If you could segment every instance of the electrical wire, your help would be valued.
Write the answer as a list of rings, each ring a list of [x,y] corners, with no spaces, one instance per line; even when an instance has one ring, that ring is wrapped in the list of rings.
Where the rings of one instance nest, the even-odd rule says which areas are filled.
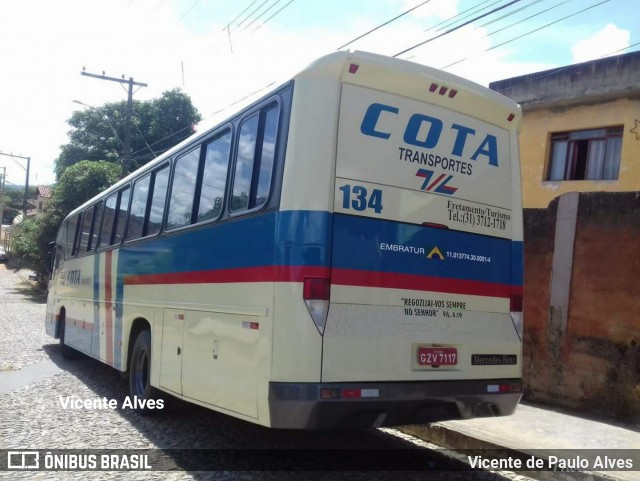
[[[445,19],[433,26],[429,28],[424,31],[425,33],[430,31],[436,29],[436,32],[441,31],[454,24],[471,16],[489,8],[494,5],[499,3],[503,0],[496,0],[492,3],[482,8],[477,8],[491,0],[484,0],[484,1],[457,14],[447,19]],[[454,19],[468,12],[468,14],[463,16],[457,20]],[[476,11],[472,12],[470,11],[475,9],[477,9]],[[439,28],[437,28],[444,24],[447,24]]]
[[[381,28],[404,16],[431,1],[432,0],[427,0],[410,9],[405,11],[393,18],[357,37],[337,48],[336,50],[340,50],[368,35]]]
[[[555,75],[568,69],[573,67],[574,64],[566,66],[552,69],[541,74],[530,78],[525,78],[520,82],[511,84],[511,85],[500,90],[503,95],[508,91],[524,83],[534,81],[550,76]],[[619,52],[622,52],[629,49],[640,45],[640,41],[636,43],[628,46],[602,55],[597,59],[602,59],[610,56]],[[634,53],[633,51],[628,53]]]
[[[612,0],[604,0],[596,4],[590,6],[581,10],[559,19],[542,26],[523,34],[501,43],[493,46],[489,48],[484,51],[485,53],[512,42],[517,40],[555,24],[572,17],[596,7],[608,2]],[[467,58],[463,59],[443,67],[443,69],[447,68],[467,60]]]
[[[257,11],[265,4],[270,0],[264,0],[261,4],[244,18],[241,22],[236,25],[235,29],[239,28],[241,26]],[[233,29],[230,29],[230,31],[233,31]]]
[[[514,10],[514,11],[507,13],[497,18],[490,20],[489,21],[479,26],[482,28],[499,21],[509,17],[545,0],[533,0],[532,2],[519,8]]]
[[[505,30],[537,16],[543,13],[545,13],[569,2],[573,0],[565,0],[561,2],[537,13],[523,19],[517,22],[511,24],[489,33],[487,36],[490,36],[494,34]]]
[[[232,20],[220,31],[223,31],[227,29],[250,8],[259,0],[253,0],[245,9]]]
[[[195,0],[195,1],[182,15],[177,21],[176,23],[180,23],[180,22],[200,1],[201,0]]]
[[[462,24],[452,28],[448,30],[441,34],[419,43],[393,55],[394,58],[406,53],[430,42],[437,39],[449,34],[465,26],[474,22],[491,14],[501,10],[521,1],[522,0],[513,0],[509,2],[488,12],[478,16]]]
[[[504,27],[498,29],[483,36],[482,38],[487,38],[495,34],[508,29],[540,15],[554,9],[567,3],[573,0],[565,0],[553,6],[522,19]],[[468,59],[469,58],[464,58],[440,68],[445,69],[456,64]]]
[[[277,0],[273,3],[258,16],[254,19],[241,30],[241,31],[245,31],[247,29],[267,13],[281,1],[282,0]]]
[[[290,1],[268,18],[261,24],[252,30],[252,32],[254,32],[270,21],[273,18],[286,8],[296,0],[290,0]]]

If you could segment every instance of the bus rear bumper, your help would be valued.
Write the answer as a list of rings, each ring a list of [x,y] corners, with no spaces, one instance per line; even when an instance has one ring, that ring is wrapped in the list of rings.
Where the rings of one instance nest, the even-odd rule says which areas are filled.
[[[377,427],[436,422],[448,420],[509,415],[513,413],[522,395],[522,379],[499,379],[495,380],[481,380],[434,382],[329,383],[269,383],[270,426],[276,428],[321,430],[326,429],[345,429]]]

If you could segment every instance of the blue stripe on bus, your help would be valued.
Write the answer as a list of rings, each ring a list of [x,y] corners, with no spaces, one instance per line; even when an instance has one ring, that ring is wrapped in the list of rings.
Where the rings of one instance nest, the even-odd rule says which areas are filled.
[[[114,340],[122,340],[123,314],[124,281],[124,276],[120,268],[119,269],[121,252],[118,256],[118,268],[116,273],[115,304],[115,327]],[[121,359],[122,351],[122,342],[114,341],[114,367],[117,369],[122,369],[122,363]]]
[[[100,360],[100,336],[101,332],[100,319],[101,304],[100,299],[100,258],[103,254],[97,254],[93,256],[94,263],[93,284],[93,327],[90,351],[92,356],[93,356]]]
[[[512,240],[451,230],[364,217],[334,214],[334,238],[338,239],[334,244],[332,268],[428,276],[502,284],[511,284]]]
[[[494,237],[391,221],[317,211],[280,211],[229,221],[211,228],[203,227],[155,239],[145,243],[126,246],[119,251],[116,307],[121,310],[123,283],[127,277],[251,268],[269,266],[331,267],[335,269],[382,272],[440,277],[499,284],[522,285],[522,248],[522,243]],[[121,312],[116,314],[116,325],[121,327]]]

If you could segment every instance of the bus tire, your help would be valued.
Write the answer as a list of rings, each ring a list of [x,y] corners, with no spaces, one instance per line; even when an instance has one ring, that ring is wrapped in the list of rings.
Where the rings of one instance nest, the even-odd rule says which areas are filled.
[[[151,351],[151,336],[149,330],[143,330],[137,335],[132,352],[129,371],[129,379],[130,401],[136,408],[136,412],[143,415],[151,415],[158,414],[164,407],[165,402],[159,390],[150,385]]]
[[[80,352],[73,348],[65,344],[64,340],[65,338],[65,318],[63,315],[60,320],[59,335],[59,345],[61,356],[65,359],[77,359],[81,356]]]

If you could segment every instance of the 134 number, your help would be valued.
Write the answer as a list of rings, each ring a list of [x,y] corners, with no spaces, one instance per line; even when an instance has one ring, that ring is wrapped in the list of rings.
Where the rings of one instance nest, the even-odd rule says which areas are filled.
[[[358,185],[354,186],[347,184],[338,189],[343,193],[342,206],[345,209],[353,209],[361,212],[367,209],[373,209],[375,213],[379,214],[383,211],[382,198],[382,189],[374,189],[369,193],[366,187]]]

